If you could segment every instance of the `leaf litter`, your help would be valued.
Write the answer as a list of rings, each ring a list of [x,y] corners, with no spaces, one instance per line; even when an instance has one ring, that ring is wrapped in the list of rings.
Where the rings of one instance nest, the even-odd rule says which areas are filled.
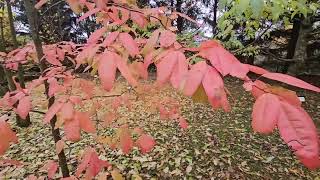
[[[114,166],[106,172],[100,174],[119,179],[216,179],[283,179],[287,178],[302,179],[314,179],[320,177],[320,171],[311,171],[302,166],[296,159],[293,153],[280,138],[278,132],[267,136],[254,133],[251,127],[251,112],[254,99],[241,88],[241,82],[230,78],[226,78],[226,86],[233,96],[231,102],[232,110],[228,114],[220,110],[214,112],[209,104],[193,103],[191,98],[187,98],[167,86],[156,96],[163,97],[173,97],[180,102],[182,114],[189,125],[186,129],[179,128],[179,122],[170,120],[161,120],[158,112],[148,108],[153,103],[148,103],[148,97],[133,101],[131,112],[126,108],[119,108],[120,116],[117,121],[127,122],[131,127],[139,127],[156,139],[156,145],[151,152],[144,154],[135,147],[128,155],[117,149],[112,150],[106,145],[98,144],[91,135],[82,132],[80,141],[73,143],[65,141],[64,147],[71,172],[75,173],[76,169],[80,162],[80,156],[86,147],[94,147],[102,160],[106,160]],[[51,136],[50,127],[42,123],[43,115],[36,113],[31,113],[32,127],[21,129],[16,126],[12,126],[17,133],[19,143],[12,145],[3,158],[19,160],[23,162],[23,166],[0,166],[0,176],[9,179],[21,179],[33,174],[40,176],[47,176],[47,172],[38,170],[48,161],[57,161],[56,147]],[[320,107],[316,105],[320,98],[316,93],[302,91],[308,101],[303,105],[315,120],[320,120]],[[45,111],[46,102],[42,87],[34,91],[33,105],[35,110]],[[105,102],[94,120],[101,120],[110,107],[109,98],[100,97],[97,101]],[[106,128],[99,127],[96,133],[100,136],[110,136],[116,131],[112,127]],[[117,81],[113,93],[117,94],[127,89],[126,81]],[[86,102],[85,107],[88,111],[92,104]],[[8,123],[15,124],[13,116]],[[96,90],[101,96],[107,93]],[[56,174],[54,178],[60,178],[62,174]]]

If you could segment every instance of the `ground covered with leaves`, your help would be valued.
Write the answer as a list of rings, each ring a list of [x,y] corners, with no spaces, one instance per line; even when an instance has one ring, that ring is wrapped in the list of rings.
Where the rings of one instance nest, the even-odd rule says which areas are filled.
[[[93,136],[82,132],[82,140],[76,143],[68,142],[65,150],[71,172],[75,172],[76,168],[79,163],[79,158],[84,149],[89,146],[95,147],[101,159],[110,161],[113,169],[117,169],[125,179],[261,179],[311,179],[320,178],[320,171],[310,171],[301,164],[287,146],[280,138],[278,132],[268,136],[256,134],[251,129],[251,113],[254,100],[251,95],[243,90],[241,82],[234,79],[226,79],[226,85],[232,95],[230,101],[233,110],[228,113],[221,111],[213,111],[210,105],[195,103],[189,98],[183,96],[169,87],[161,91],[157,96],[162,97],[172,97],[179,100],[182,114],[187,120],[190,126],[185,130],[179,127],[178,122],[171,120],[161,120],[158,112],[149,109],[148,98],[138,98],[133,91],[131,99],[134,99],[131,112],[124,108],[120,109],[121,116],[117,119],[127,123],[132,127],[141,127],[156,139],[156,145],[150,154],[142,154],[136,147],[129,155],[124,155],[121,150],[111,150],[107,145],[97,143]],[[31,113],[32,126],[25,129],[18,129],[14,124],[14,116],[10,122],[18,133],[19,143],[11,146],[4,157],[18,160],[24,163],[23,167],[8,166],[0,168],[0,177],[11,179],[22,179],[31,174],[46,175],[46,171],[40,171],[43,164],[49,160],[57,160],[54,143],[51,134],[50,127],[42,123],[43,115],[35,112]],[[320,121],[320,96],[315,93],[300,90],[297,94],[305,96],[306,101],[303,105],[315,121]],[[34,91],[33,101],[34,109],[45,112],[46,102],[42,86]],[[113,134],[114,128],[103,128],[98,125],[98,136],[105,136]],[[126,90],[126,81],[119,81],[115,88],[114,94],[118,94]],[[110,107],[106,103],[98,114],[95,120],[99,120]],[[98,101],[107,102],[108,97],[99,97]],[[86,104],[90,110],[91,103]],[[104,172],[111,172],[110,168]],[[62,177],[58,173],[56,177]]]

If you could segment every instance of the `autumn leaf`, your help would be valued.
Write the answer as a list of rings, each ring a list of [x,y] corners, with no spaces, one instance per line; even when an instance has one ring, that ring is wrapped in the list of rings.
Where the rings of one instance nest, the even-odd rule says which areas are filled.
[[[320,93],[320,88],[317,87],[303,81],[294,77],[285,74],[275,73],[267,73],[262,75],[263,77],[274,80],[286,83],[293,86],[299,87],[305,89],[306,89]]]
[[[48,0],[40,0],[40,2],[39,0],[35,6],[36,9],[40,9],[43,5],[47,3]]]
[[[131,137],[131,134],[128,128],[126,127],[121,127],[120,132],[120,136],[119,134],[120,140],[120,147],[124,153],[125,154],[127,154],[132,150],[133,146],[133,141]]]
[[[112,88],[114,83],[116,70],[116,60],[113,53],[107,51],[101,55],[98,68],[99,77],[101,81],[102,86],[106,91],[110,91]]]
[[[151,151],[155,145],[155,141],[151,136],[144,134],[142,134],[136,142],[136,143],[140,149],[142,153],[147,153]]]
[[[168,47],[172,45],[173,45],[173,44],[176,40],[176,34],[170,31],[166,30],[165,30],[163,31],[162,31],[159,38],[160,44],[163,47]]]
[[[80,125],[79,120],[75,119],[71,119],[73,120],[66,121],[64,124],[64,128],[66,139],[74,142],[79,141],[80,139],[81,134],[80,133]]]
[[[44,120],[43,118],[44,123],[50,123],[51,119],[59,112],[62,107],[63,107],[64,103],[61,102],[56,100],[54,103],[54,104],[51,105],[44,117]]]
[[[180,117],[179,120],[179,126],[183,129],[187,129],[188,128],[188,124],[186,120],[184,119],[186,118]]]
[[[63,149],[65,145],[65,142],[63,140],[59,140],[56,144],[56,153],[59,154],[60,154],[60,153]]]
[[[14,133],[10,127],[10,126],[5,120],[8,118],[4,116],[3,116],[1,117],[0,118],[0,155],[3,155],[5,152],[9,147],[11,142],[13,143],[17,143],[18,141],[16,134]]]
[[[318,168],[320,167],[319,156],[319,141],[318,137],[317,130],[310,116],[300,107],[294,106],[286,102],[281,101],[281,107],[280,116],[277,124],[281,137],[295,152],[295,153],[305,166],[312,169]]]
[[[275,95],[268,93],[261,95],[256,101],[253,107],[252,118],[252,126],[254,130],[254,131],[265,134],[268,134],[272,132],[276,126],[279,118],[280,112],[280,102],[279,98]]]
[[[137,55],[139,54],[139,50],[138,45],[133,39],[132,36],[127,33],[120,33],[119,35],[119,39],[122,44],[126,49],[132,57]]]
[[[85,172],[86,170],[85,176],[87,179],[91,179],[97,175],[103,168],[111,166],[110,165],[107,161],[101,160],[100,160],[97,153],[96,152],[93,148],[86,148],[82,157],[82,160],[77,169],[75,174],[78,178],[84,170]]]
[[[19,103],[17,107],[17,113],[22,119],[26,119],[28,115],[32,108],[31,100],[30,96],[25,96],[19,100]]]
[[[48,177],[49,179],[53,179],[55,174],[58,169],[58,165],[55,161],[51,160],[50,160],[40,169],[45,170],[48,172]]]
[[[184,95],[188,96],[192,96],[196,91],[200,85],[205,74],[206,74],[208,67],[206,63],[207,62],[202,61],[190,67],[192,68],[189,70],[184,82],[183,85],[181,85]]]
[[[80,128],[84,131],[88,133],[95,133],[96,131],[93,121],[90,118],[90,116],[88,112],[81,112],[77,111],[76,113],[75,111],[74,119],[78,121],[79,121]]]

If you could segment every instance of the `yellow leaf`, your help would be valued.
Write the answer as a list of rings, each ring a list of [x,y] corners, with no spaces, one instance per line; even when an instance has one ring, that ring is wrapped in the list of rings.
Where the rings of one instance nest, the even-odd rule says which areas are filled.
[[[208,103],[208,98],[206,94],[202,84],[198,87],[198,88],[196,92],[193,94],[192,99],[193,101],[197,103],[201,103],[205,104]]]
[[[120,174],[118,170],[113,170],[111,173],[112,178],[115,180],[124,180],[123,176]]]

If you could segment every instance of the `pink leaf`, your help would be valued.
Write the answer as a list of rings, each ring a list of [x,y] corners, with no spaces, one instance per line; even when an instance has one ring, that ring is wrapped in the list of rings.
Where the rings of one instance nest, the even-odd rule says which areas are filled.
[[[183,80],[186,76],[188,72],[188,63],[184,54],[178,51],[177,54],[177,64],[174,68],[170,79],[172,86],[177,89],[179,88]]]
[[[131,86],[135,87],[139,84],[138,83],[135,78],[134,78],[130,72],[129,68],[127,64],[118,54],[114,54],[114,55],[116,59],[116,63],[117,67],[121,73],[122,75],[128,82]]]
[[[131,134],[128,128],[126,127],[121,127],[120,132],[121,130],[120,137],[120,146],[124,154],[127,154],[132,150],[133,146],[133,141],[131,137]]]
[[[223,81],[219,73],[212,67],[208,67],[208,69],[202,81],[203,86],[206,93],[208,97],[208,99],[213,108],[216,109],[220,107],[221,107],[226,111],[230,111],[230,107],[225,90]]]
[[[187,129],[188,127],[188,122],[182,117],[180,117],[179,120],[179,124],[182,129]]]
[[[320,88],[317,87],[303,81],[294,77],[285,74],[275,73],[267,73],[262,75],[263,77],[278,81],[286,83],[293,86],[299,87],[305,89],[311,90],[316,92],[320,92]]]
[[[85,19],[94,14],[95,14],[100,11],[100,8],[97,8],[93,9],[87,12],[81,16],[78,20],[79,21],[81,21]]]
[[[82,160],[76,171],[75,175],[76,175],[78,178],[85,169],[86,171],[86,179],[91,179],[97,175],[102,169],[103,168],[111,166],[107,161],[101,160],[99,159],[98,155],[94,149],[92,148],[86,148],[86,149],[83,155]]]
[[[301,159],[306,160],[302,162],[304,162],[306,166],[309,166],[310,161],[307,160],[314,159],[315,161],[319,159],[319,141],[316,128],[312,120],[309,115],[305,111],[305,110],[300,107],[294,106],[286,102],[281,101],[281,111],[280,116],[278,122],[278,127],[281,136],[284,141],[294,150],[296,155]]]
[[[73,120],[66,121],[64,125],[65,137],[66,135],[67,140],[69,140],[75,142],[80,140],[80,135],[81,137],[80,130],[80,125],[79,120],[75,119],[71,119]]]
[[[256,74],[261,74],[259,75],[265,74],[270,72],[262,68],[255,66],[247,64],[248,67],[250,71]]]
[[[99,29],[92,33],[87,41],[88,44],[93,44],[97,43],[97,42],[103,35],[106,31],[107,30],[103,27],[100,29]]]
[[[131,20],[137,24],[140,28],[144,28],[147,24],[148,23],[146,19],[142,14],[137,12],[132,11],[130,12],[131,18]]]
[[[30,96],[24,96],[23,98],[19,100],[19,103],[17,107],[17,111],[18,115],[23,119],[26,119],[28,115],[32,108],[32,106]]]
[[[60,113],[61,111],[61,117],[64,121],[71,120],[73,118],[74,114],[74,106],[70,101],[65,103],[64,103],[62,107]]]
[[[90,116],[88,112],[76,112],[74,118],[78,120],[80,125],[80,128],[84,131],[88,133],[95,133],[96,131],[94,124],[90,118]]]
[[[112,32],[109,34],[107,36],[103,42],[102,45],[104,47],[108,47],[115,41],[119,34],[119,32],[117,31],[113,32]]]
[[[49,179],[53,179],[55,174],[58,169],[58,164],[54,161],[51,160],[47,162],[41,169],[46,170],[48,173],[48,177]]]
[[[191,67],[191,69],[188,73],[185,80],[184,84],[182,85],[183,89],[183,93],[187,96],[192,96],[196,91],[201,83],[203,78],[207,71],[208,67],[208,66],[205,61],[201,61]]]
[[[48,0],[40,0],[35,6],[36,9],[40,9],[44,4],[46,4]]]
[[[273,131],[277,124],[280,112],[280,102],[277,96],[269,93],[268,93],[261,95],[256,101],[253,107],[252,118],[252,126],[254,130],[254,131],[259,132],[265,134],[271,133]]]
[[[108,51],[105,53],[103,53],[103,54],[100,58],[98,69],[99,77],[101,81],[102,86],[106,91],[110,91],[112,88],[114,83],[116,71],[116,64],[114,54]]]
[[[136,142],[139,148],[140,148],[142,153],[147,153],[151,151],[155,145],[155,141],[151,136],[144,134],[142,134]]]
[[[139,49],[137,43],[133,40],[132,36],[127,33],[120,33],[119,35],[119,39],[122,44],[132,57],[139,54]]]
[[[10,125],[5,121],[6,117],[4,117],[4,116],[0,118],[0,155],[3,155],[8,148],[9,148],[10,144],[10,142],[17,143],[18,141],[16,134],[14,133],[10,127]]]
[[[56,153],[59,154],[60,154],[63,149],[64,149],[65,143],[63,140],[59,140],[56,144]]]
[[[50,123],[51,119],[59,112],[62,107],[63,107],[64,103],[63,103],[59,101],[55,101],[55,103],[50,107],[45,115],[43,120],[45,124],[46,123]]]
[[[167,82],[169,79],[173,71],[175,66],[176,66],[178,58],[178,56],[177,52],[174,51],[169,53],[156,65],[157,67],[157,83],[161,85]]]
[[[167,47],[171,46],[175,41],[176,43],[176,34],[170,31],[166,30],[165,30],[161,32],[159,40],[160,41],[160,45],[163,47]]]

